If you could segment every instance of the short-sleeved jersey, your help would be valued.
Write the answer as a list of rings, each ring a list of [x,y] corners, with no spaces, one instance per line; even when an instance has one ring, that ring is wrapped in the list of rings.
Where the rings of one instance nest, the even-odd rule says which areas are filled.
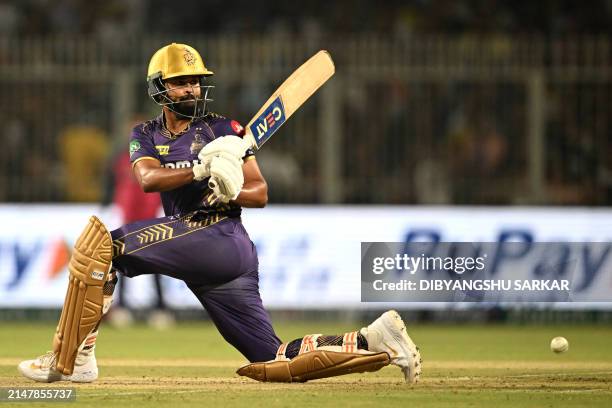
[[[193,120],[185,131],[179,135],[173,136],[166,128],[164,123],[163,114],[151,120],[137,126],[132,130],[129,147],[130,159],[133,167],[140,160],[158,160],[163,168],[189,168],[199,163],[198,154],[205,145],[216,138],[228,135],[242,136],[244,132],[243,128],[238,122],[214,113],[209,113],[202,118]],[[225,204],[216,202],[215,197],[208,185],[208,178],[201,181],[196,181],[172,190],[160,193],[165,215],[175,215],[197,210],[201,210],[210,214],[221,214],[233,217],[239,216],[241,212],[241,207],[234,204]],[[245,160],[253,157],[253,151],[249,149],[246,153]]]

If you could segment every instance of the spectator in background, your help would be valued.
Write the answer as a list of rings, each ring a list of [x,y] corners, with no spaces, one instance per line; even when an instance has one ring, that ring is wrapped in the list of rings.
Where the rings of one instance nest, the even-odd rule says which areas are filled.
[[[99,202],[102,194],[98,181],[102,180],[105,158],[107,157],[109,145],[107,135],[99,128],[89,125],[74,124],[65,128],[59,136],[60,148],[59,147],[65,173],[65,190],[67,200],[79,202]]]
[[[127,137],[118,138],[118,145],[108,162],[105,183],[105,193],[101,204],[106,205],[113,203],[121,213],[122,224],[127,224],[135,221],[154,218],[158,216],[161,205],[159,194],[155,193],[144,193],[133,174],[129,156],[128,141],[130,132],[126,131]],[[156,299],[153,307],[155,311],[149,315],[148,321],[150,325],[159,329],[163,329],[173,325],[174,319],[171,313],[167,310],[167,306],[164,300],[160,275],[153,274]],[[133,320],[132,312],[127,304],[125,296],[126,290],[126,279],[122,276],[119,281],[117,307],[112,310],[108,317],[111,323],[117,326],[125,326],[130,324]],[[129,129],[145,121],[143,115],[134,115],[129,122],[127,128]]]
[[[26,157],[30,143],[30,133],[26,123],[18,117],[9,118],[3,115],[0,119],[4,125],[4,130],[0,135],[0,143],[6,151],[10,152],[16,159],[13,164],[9,161],[4,160],[0,165],[0,201],[17,201],[19,194],[23,194],[23,189],[19,188],[23,183],[24,175],[26,172]]]

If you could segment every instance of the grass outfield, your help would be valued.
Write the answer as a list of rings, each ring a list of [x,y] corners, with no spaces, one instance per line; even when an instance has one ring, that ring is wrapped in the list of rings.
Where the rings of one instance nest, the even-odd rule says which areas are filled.
[[[77,403],[38,403],[32,406],[107,407],[121,406],[144,407],[242,406],[247,407],[325,406],[342,407],[378,406],[433,407],[609,407],[612,400],[612,353],[610,349],[612,327],[577,326],[447,326],[421,325],[409,328],[409,332],[421,349],[424,362],[421,382],[416,386],[405,385],[398,367],[387,367],[379,372],[325,379],[302,384],[261,384],[234,374],[236,368],[244,362],[243,357],[225,343],[210,323],[181,325],[170,331],[158,331],[142,326],[119,330],[103,326],[98,342],[97,354],[101,378],[93,384],[77,385]],[[54,325],[1,322],[0,327],[0,387],[25,387],[39,384],[29,382],[18,374],[16,366],[21,359],[35,357],[49,348]],[[352,324],[276,323],[278,335],[285,340],[316,332],[332,334],[354,329]],[[558,356],[549,351],[550,338],[563,334],[570,342],[570,351]],[[13,405],[24,408],[27,404],[0,403],[0,408]]]

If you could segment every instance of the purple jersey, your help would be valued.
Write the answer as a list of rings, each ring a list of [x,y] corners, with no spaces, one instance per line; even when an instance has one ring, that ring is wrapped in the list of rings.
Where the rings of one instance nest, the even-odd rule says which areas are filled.
[[[166,129],[162,115],[135,127],[132,131],[129,148],[132,165],[141,160],[153,159],[158,161],[164,168],[189,168],[199,163],[198,154],[205,145],[216,138],[228,135],[243,136],[244,130],[238,122],[210,112],[205,117],[193,120],[185,131],[179,135],[174,136]],[[208,186],[208,178],[201,181],[196,181],[169,191],[160,193],[163,206],[166,215],[173,215],[196,210],[201,210],[211,214],[223,214],[232,217],[239,216],[242,208],[234,204],[225,204],[217,202],[212,191]],[[245,160],[253,156],[253,151],[249,149],[245,156]]]

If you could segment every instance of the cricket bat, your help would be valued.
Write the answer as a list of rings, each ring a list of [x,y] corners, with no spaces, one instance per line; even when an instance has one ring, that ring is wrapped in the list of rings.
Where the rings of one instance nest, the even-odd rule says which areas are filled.
[[[300,107],[306,101],[334,74],[335,68],[332,58],[326,50],[320,50],[292,73],[276,90],[245,127],[245,134],[243,138],[251,148],[258,150]],[[209,182],[210,188],[214,188],[217,182],[211,178]]]

